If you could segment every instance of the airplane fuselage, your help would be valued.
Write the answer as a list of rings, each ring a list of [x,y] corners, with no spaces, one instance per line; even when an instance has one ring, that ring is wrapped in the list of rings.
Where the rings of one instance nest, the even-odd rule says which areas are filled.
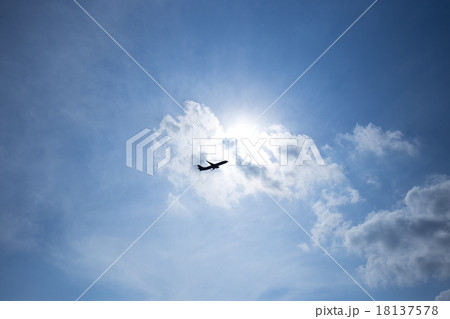
[[[208,161],[207,161],[210,165],[206,167],[205,167],[198,165],[197,166],[200,171],[206,170],[210,170],[219,169],[220,167],[220,165],[222,165],[228,162],[229,161],[224,161],[217,163],[212,163]]]

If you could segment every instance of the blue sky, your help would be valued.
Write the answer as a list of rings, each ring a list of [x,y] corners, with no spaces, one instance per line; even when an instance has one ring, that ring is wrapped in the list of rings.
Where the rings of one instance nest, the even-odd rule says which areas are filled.
[[[210,137],[252,123],[372,2],[344,0],[298,1],[78,1],[201,125],[195,128],[187,115],[71,0],[43,2],[16,1],[0,4],[2,44],[0,86],[2,101],[0,109],[0,300],[74,300],[140,235],[198,175],[181,145],[196,137]],[[449,62],[450,4],[445,1],[379,1],[343,38],[258,121],[258,134],[313,138],[327,164],[324,168],[308,165],[289,169],[227,166],[202,177],[132,249],[83,296],[83,300],[368,300],[368,296],[263,192],[252,182],[255,177],[276,200],[309,231],[376,300],[431,300],[450,296],[450,189]],[[125,166],[125,141],[145,127],[173,136],[173,160],[152,177]]]

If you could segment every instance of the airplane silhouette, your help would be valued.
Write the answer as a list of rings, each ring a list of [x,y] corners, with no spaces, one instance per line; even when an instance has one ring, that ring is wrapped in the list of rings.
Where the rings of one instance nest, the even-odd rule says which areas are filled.
[[[224,164],[228,162],[229,161],[222,161],[218,163],[212,163],[208,161],[207,162],[211,165],[204,167],[200,165],[197,165],[199,171],[207,170],[212,169],[210,170],[219,169],[219,166]]]

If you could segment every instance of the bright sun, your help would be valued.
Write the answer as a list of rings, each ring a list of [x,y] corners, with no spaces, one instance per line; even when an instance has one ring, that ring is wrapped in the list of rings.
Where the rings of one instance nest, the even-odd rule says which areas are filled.
[[[226,130],[226,136],[229,138],[235,138],[239,139],[246,138],[253,139],[258,135],[257,128],[253,127],[252,123],[248,122],[247,123],[241,122],[240,122],[236,125],[231,127]]]

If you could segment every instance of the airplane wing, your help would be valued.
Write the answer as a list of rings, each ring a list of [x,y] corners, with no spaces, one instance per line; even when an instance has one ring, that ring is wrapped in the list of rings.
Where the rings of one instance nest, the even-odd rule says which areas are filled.
[[[211,166],[204,167],[200,165],[197,165],[197,166],[200,171],[212,169],[212,170],[220,168],[219,167],[219,166],[224,164],[228,162],[227,160],[216,163],[213,163],[206,160],[210,165]]]

